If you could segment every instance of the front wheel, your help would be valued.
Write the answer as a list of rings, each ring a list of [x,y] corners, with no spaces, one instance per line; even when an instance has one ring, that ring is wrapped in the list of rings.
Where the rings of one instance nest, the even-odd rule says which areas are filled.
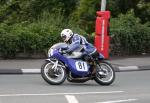
[[[47,61],[42,65],[41,70],[41,75],[44,80],[48,83],[52,85],[59,85],[63,83],[65,81],[66,77],[66,72],[64,67],[57,61]],[[56,64],[57,62],[57,66]]]
[[[110,66],[112,65],[104,61],[102,61],[98,64],[100,65],[97,65],[95,77],[94,79],[98,84],[107,86],[111,84],[112,84],[115,79],[115,72],[112,66]]]

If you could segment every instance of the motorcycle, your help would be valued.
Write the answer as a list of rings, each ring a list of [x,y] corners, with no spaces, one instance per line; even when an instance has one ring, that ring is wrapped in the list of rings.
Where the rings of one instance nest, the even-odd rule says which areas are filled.
[[[110,63],[106,62],[101,54],[100,54],[98,58],[98,62],[93,61],[92,63],[83,59],[82,58],[82,53],[80,52],[73,52],[71,55],[66,53],[62,52],[63,48],[66,48],[68,45],[65,43],[57,43],[50,48],[48,52],[48,60],[47,58],[41,68],[41,75],[44,80],[48,83],[52,85],[59,85],[63,83],[66,79],[70,82],[79,83],[83,83],[89,80],[96,80],[94,81],[101,85],[109,85],[113,83],[115,79],[115,72],[113,68]]]

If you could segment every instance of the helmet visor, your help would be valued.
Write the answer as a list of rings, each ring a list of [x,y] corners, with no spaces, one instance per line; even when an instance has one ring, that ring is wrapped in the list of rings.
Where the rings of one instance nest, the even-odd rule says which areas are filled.
[[[65,42],[67,37],[66,35],[63,35],[62,38]]]

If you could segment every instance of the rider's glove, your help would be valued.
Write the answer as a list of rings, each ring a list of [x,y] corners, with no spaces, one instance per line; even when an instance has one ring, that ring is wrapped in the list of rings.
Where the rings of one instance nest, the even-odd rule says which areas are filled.
[[[66,49],[66,53],[70,55],[72,54],[72,52],[67,50]]]

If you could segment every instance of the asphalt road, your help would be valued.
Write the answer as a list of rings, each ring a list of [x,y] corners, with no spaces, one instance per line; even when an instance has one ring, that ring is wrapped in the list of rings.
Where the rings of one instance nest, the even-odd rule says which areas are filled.
[[[135,72],[122,72],[116,73],[116,79],[114,83],[112,85],[108,86],[101,86],[97,84],[93,81],[90,81],[83,84],[79,84],[66,82],[64,84],[57,86],[53,86],[48,84],[43,80],[39,74],[31,75],[0,75],[0,103],[150,103],[150,71],[137,71]]]

